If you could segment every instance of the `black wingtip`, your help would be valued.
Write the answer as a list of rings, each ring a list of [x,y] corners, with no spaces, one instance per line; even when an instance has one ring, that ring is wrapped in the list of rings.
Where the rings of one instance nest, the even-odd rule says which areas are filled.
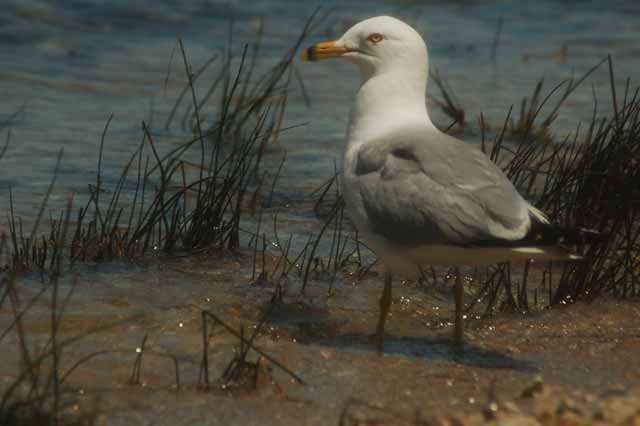
[[[603,240],[607,235],[594,229],[580,228],[575,229],[563,230],[566,234],[566,235],[573,244],[578,245],[593,244]]]
[[[596,243],[601,240],[606,236],[602,233],[594,229],[580,228],[567,228],[555,227],[560,237],[560,243],[564,245],[575,246],[582,246]]]
[[[491,246],[514,247],[526,246],[547,247],[563,247],[568,249],[572,247],[579,247],[596,243],[603,240],[604,234],[594,229],[578,228],[567,228],[552,224],[542,222],[533,217],[529,232],[522,239],[516,240],[492,239],[473,242],[473,245],[480,246]]]

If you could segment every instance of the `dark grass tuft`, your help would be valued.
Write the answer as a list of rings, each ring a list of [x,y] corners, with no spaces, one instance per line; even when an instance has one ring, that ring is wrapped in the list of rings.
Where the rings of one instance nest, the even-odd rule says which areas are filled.
[[[628,80],[622,101],[617,98],[611,59],[608,58],[614,114],[611,118],[597,118],[597,100],[594,100],[594,111],[592,120],[585,132],[579,125],[574,133],[560,142],[551,142],[545,137],[548,127],[555,119],[562,103],[579,84],[599,66],[601,62],[576,81],[572,79],[549,115],[538,125],[540,109],[561,86],[556,86],[540,103],[541,83],[536,86],[532,100],[523,102],[520,118],[513,124],[510,110],[502,130],[489,153],[491,159],[502,165],[504,171],[525,196],[530,199],[559,225],[568,229],[591,229],[601,234],[589,244],[573,248],[585,258],[581,261],[555,265],[546,265],[542,275],[542,282],[530,289],[530,264],[518,265],[499,265],[486,270],[469,309],[481,298],[488,314],[496,310],[528,311],[532,302],[536,305],[544,298],[549,305],[565,304],[583,297],[590,300],[599,295],[605,293],[624,298],[637,298],[640,294],[640,281],[637,273],[640,244],[638,188],[640,184],[639,164],[640,158],[640,100],[638,89],[632,91]],[[510,125],[521,138],[515,149],[504,147],[503,137]],[[512,279],[511,267],[522,267],[523,273],[518,280]]]
[[[467,124],[465,120],[465,111],[455,94],[452,88],[446,83],[445,79],[441,76],[437,70],[431,73],[430,72],[430,77],[435,83],[439,89],[443,99],[442,101],[434,97],[430,97],[452,121],[452,122],[445,131],[445,133],[457,124],[458,126],[463,127]]]
[[[216,58],[209,59],[196,73],[192,72],[186,49],[180,39],[178,44],[186,76],[186,83],[165,126],[170,126],[173,118],[182,108],[194,136],[167,153],[161,155],[154,131],[146,122],[141,122],[141,141],[124,166],[119,179],[107,198],[102,173],[102,159],[108,148],[108,134],[112,116],[107,120],[100,143],[96,182],[89,186],[90,196],[74,216],[68,241],[60,241],[61,219],[50,218],[48,235],[40,236],[44,211],[54,187],[62,156],[61,152],[39,214],[31,231],[23,230],[22,219],[15,214],[12,192],[9,188],[10,214],[8,218],[9,235],[3,234],[0,240],[0,259],[10,271],[38,271],[44,274],[52,272],[52,265],[60,263],[72,265],[77,262],[93,262],[121,258],[130,259],[158,251],[166,253],[190,253],[202,251],[238,250],[240,243],[241,220],[247,212],[252,213],[265,180],[262,163],[267,145],[278,139],[279,133],[286,130],[282,125],[292,73],[292,62],[300,45],[310,30],[316,12],[305,25],[298,39],[273,67],[259,75],[257,69],[258,42],[251,51],[247,45],[234,63],[230,48],[226,51],[222,68],[204,95],[197,94],[193,84]],[[266,203],[270,203],[279,172],[271,185],[271,192]],[[205,109],[215,99],[219,100],[213,111]],[[205,127],[203,118],[214,117],[211,125]],[[195,164],[188,159],[194,155],[200,159]],[[0,153],[8,148],[9,135]],[[134,200],[127,206],[126,199],[130,195]],[[133,184],[135,188],[132,195],[127,188]]]

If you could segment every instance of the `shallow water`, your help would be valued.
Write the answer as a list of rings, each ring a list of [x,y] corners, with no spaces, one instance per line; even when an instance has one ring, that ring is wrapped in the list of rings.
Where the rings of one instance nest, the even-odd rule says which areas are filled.
[[[178,36],[183,38],[194,69],[224,48],[229,22],[233,17],[233,51],[238,57],[244,43],[255,40],[261,16],[264,20],[264,39],[259,66],[270,66],[294,41],[314,7],[298,2],[276,1],[229,2],[183,2],[177,7],[171,2],[137,3],[134,7],[125,2],[9,1],[0,10],[0,94],[0,123],[11,130],[11,146],[2,162],[0,185],[4,201],[10,185],[20,202],[15,203],[20,213],[30,216],[51,178],[57,152],[64,147],[64,160],[53,202],[69,191],[86,194],[88,183],[94,182],[100,136],[111,112],[115,116],[107,136],[104,172],[106,183],[113,182],[141,138],[140,122],[144,119],[157,134],[159,151],[166,151],[186,135],[177,124],[166,133],[162,129],[178,91],[186,80],[177,54],[168,66]],[[388,12],[407,20],[423,33],[429,45],[431,68],[442,74],[464,108],[470,125],[467,139],[478,139],[478,113],[483,112],[488,123],[500,127],[511,104],[518,108],[523,97],[531,94],[536,82],[544,77],[547,90],[573,75],[580,76],[610,53],[614,60],[619,92],[628,76],[632,77],[640,59],[638,14],[640,7],[634,2],[608,2],[606,8],[591,2],[470,2],[351,1],[335,3],[335,10],[309,40],[335,39],[357,19]],[[278,195],[295,200],[332,175],[334,160],[339,160],[350,102],[358,82],[357,72],[349,64],[329,62],[320,64],[296,63],[308,91],[311,107],[305,106],[300,88],[293,84],[284,126],[306,124],[283,134],[280,141],[288,155]],[[594,90],[599,99],[599,113],[606,116],[611,110],[609,82],[606,67],[599,68],[567,102],[554,129],[560,140],[580,122],[591,120]],[[429,102],[435,122],[443,128],[450,123],[433,102]],[[492,49],[500,18],[503,23],[494,59]],[[429,95],[441,99],[437,86],[430,84]],[[282,151],[276,147],[271,151],[271,160],[278,161]],[[168,67],[171,71],[165,88]]]
[[[111,350],[74,374],[69,381],[85,409],[95,397],[108,414],[104,424],[190,424],[204,419],[211,424],[298,424],[301,411],[306,424],[335,424],[347,399],[356,397],[384,407],[432,412],[469,407],[485,395],[493,380],[502,392],[514,392],[537,373],[564,389],[579,388],[594,392],[638,382],[638,307],[611,301],[524,316],[517,314],[470,322],[468,351],[460,356],[449,347],[451,308],[449,292],[429,293],[411,283],[396,289],[386,354],[380,357],[367,340],[376,320],[380,281],[378,272],[357,283],[347,274],[337,277],[334,297],[327,297],[327,280],[314,280],[305,297],[291,297],[273,313],[257,343],[309,382],[305,387],[293,383],[280,370],[264,376],[258,392],[204,394],[195,391],[201,354],[200,308],[209,309],[236,327],[254,325],[275,289],[251,285],[251,255],[243,254],[234,259],[164,259],[131,265],[115,263],[80,267],[78,285],[63,324],[63,333],[73,334],[122,320],[112,329],[92,335],[69,349],[68,363],[93,350]],[[212,2],[131,2],[7,0],[0,11],[0,122],[4,136],[11,129],[11,143],[0,163],[0,217],[7,217],[9,187],[13,190],[15,209],[26,221],[33,220],[51,178],[57,152],[64,147],[64,158],[49,208],[62,208],[69,191],[86,198],[89,184],[95,182],[100,135],[111,113],[115,115],[106,139],[103,174],[108,190],[140,141],[142,119],[152,127],[160,151],[166,152],[190,135],[178,123],[167,131],[162,127],[186,78],[177,54],[170,60],[178,36],[182,37],[194,69],[224,49],[229,22],[233,16],[233,51],[238,56],[244,42],[252,42],[264,17],[264,39],[259,66],[262,70],[275,62],[294,41],[314,6],[292,1]],[[431,67],[443,76],[465,110],[469,125],[460,136],[472,142],[480,138],[477,122],[481,111],[490,125],[500,127],[511,104],[518,106],[542,77],[547,91],[572,75],[580,76],[611,53],[620,97],[626,80],[640,67],[640,4],[631,1],[597,2],[559,1],[524,2],[366,1],[333,2],[335,9],[308,42],[336,38],[353,23],[368,16],[389,13],[409,21],[424,34],[429,46]],[[284,126],[302,125],[284,133],[267,154],[267,167],[276,168],[284,149],[289,155],[276,191],[280,235],[299,234],[299,246],[322,225],[311,209],[309,192],[331,176],[341,153],[350,102],[359,82],[356,70],[342,62],[296,63],[311,102],[308,107],[299,85],[293,83]],[[552,130],[558,140],[592,117],[594,92],[601,116],[612,114],[608,70],[603,65],[566,102]],[[46,342],[48,304],[43,300],[30,312],[25,325],[34,342]],[[213,339],[212,369],[216,378],[231,356],[238,341],[222,333]],[[145,334],[150,334],[141,387],[126,387],[137,348]],[[8,382],[16,371],[17,351],[9,352],[2,375]],[[444,128],[451,123],[430,97],[429,106],[436,124]],[[167,353],[179,359],[183,393],[176,393],[172,362]],[[19,282],[25,298],[41,288],[36,278]],[[500,19],[503,25],[494,58],[491,52]],[[218,62],[198,88],[202,91],[217,71]],[[293,277],[289,294],[297,295],[300,281]],[[431,98],[442,99],[433,83],[427,89]],[[0,313],[2,325],[12,316],[5,306]],[[212,405],[219,409],[214,419],[207,414]]]

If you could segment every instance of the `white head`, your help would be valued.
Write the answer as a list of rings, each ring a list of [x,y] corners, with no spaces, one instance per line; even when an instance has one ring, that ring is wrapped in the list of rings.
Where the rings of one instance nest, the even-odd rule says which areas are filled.
[[[338,57],[343,57],[357,64],[360,68],[365,80],[373,76],[390,71],[409,71],[416,72],[426,77],[428,70],[428,57],[426,45],[419,33],[410,26],[395,18],[387,16],[379,16],[362,21],[353,26],[338,40],[316,44],[303,51],[303,59],[312,61]]]
[[[331,58],[343,58],[358,64],[364,81],[359,89],[351,112],[349,130],[350,139],[367,140],[371,134],[391,131],[394,127],[411,124],[432,126],[426,108],[425,102],[428,73],[428,57],[426,45],[420,34],[411,27],[398,19],[386,16],[379,16],[362,21],[353,26],[338,40],[320,43],[306,49],[302,55],[302,59],[313,61]]]

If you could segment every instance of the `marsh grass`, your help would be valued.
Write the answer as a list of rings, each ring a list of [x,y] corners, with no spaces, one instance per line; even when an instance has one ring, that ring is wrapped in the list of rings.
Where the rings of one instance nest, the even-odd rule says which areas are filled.
[[[1,147],[0,148],[0,160],[1,160],[8,150],[11,139],[11,129],[8,129],[6,135],[5,140]]]
[[[68,242],[60,240],[60,218],[50,218],[48,235],[40,237],[40,229],[44,222],[43,213],[53,190],[62,158],[60,152],[52,180],[35,223],[30,230],[25,230],[21,218],[16,216],[10,188],[9,236],[3,234],[0,255],[5,261],[7,270],[24,272],[36,270],[44,275],[52,271],[51,266],[61,259],[70,266],[78,262],[93,262],[121,258],[130,259],[158,251],[166,253],[188,253],[239,249],[242,217],[247,213],[253,214],[262,198],[257,194],[267,191],[266,172],[261,169],[267,145],[278,140],[280,132],[288,130],[282,126],[289,86],[293,80],[292,62],[301,44],[315,23],[318,10],[308,20],[297,40],[271,68],[259,74],[256,68],[261,36],[253,49],[245,46],[239,58],[232,58],[230,38],[220,71],[203,96],[196,93],[195,83],[218,57],[212,57],[196,72],[192,71],[185,46],[179,39],[178,44],[186,82],[164,127],[170,127],[175,116],[182,110],[193,136],[162,155],[154,130],[145,122],[141,122],[141,140],[125,165],[118,180],[107,197],[102,168],[103,158],[108,151],[109,128],[113,115],[107,120],[100,143],[96,182],[89,186],[90,194],[75,216]],[[270,187],[266,203],[271,203],[277,178],[282,168],[282,163]],[[210,126],[205,127],[203,115],[209,117]],[[200,159],[196,164],[188,159],[194,156]],[[215,101],[213,111],[204,110]],[[132,183],[134,187],[133,193],[127,192]],[[0,153],[8,146],[8,139]]]
[[[338,183],[338,174],[336,170],[333,176],[323,183],[310,194],[314,211],[322,223],[318,232],[310,235],[302,248],[296,254],[292,250],[292,234],[285,240],[279,234],[277,213],[274,217],[273,224],[274,245],[278,249],[271,253],[276,259],[269,271],[265,265],[265,253],[266,247],[264,233],[260,234],[262,223],[261,219],[253,236],[253,279],[256,284],[273,286],[276,290],[275,295],[281,299],[284,293],[283,284],[294,278],[300,281],[300,294],[304,295],[308,285],[311,281],[327,283],[327,296],[333,295],[334,284],[339,275],[347,270],[352,272],[360,279],[375,264],[375,256],[372,264],[365,259],[366,255],[372,255],[366,244],[359,239],[357,231],[353,229],[347,217],[343,198]],[[260,269],[260,275],[255,274]]]
[[[638,189],[640,182],[637,165],[640,160],[640,101],[637,89],[633,92],[627,79],[622,102],[617,96],[612,62],[610,57],[590,70],[578,80],[569,80],[560,98],[540,125],[536,125],[542,108],[561,85],[556,86],[540,103],[542,83],[537,84],[530,103],[523,101],[520,117],[515,125],[511,124],[511,110],[488,155],[503,167],[504,171],[524,195],[549,216],[556,225],[569,230],[588,229],[600,233],[598,238],[591,237],[574,248],[584,259],[578,262],[568,262],[562,265],[545,265],[541,282],[530,292],[530,262],[523,265],[498,265],[487,269],[469,308],[473,308],[477,300],[483,300],[486,314],[498,310],[529,311],[532,292],[534,305],[545,298],[549,305],[566,304],[581,298],[591,300],[599,294],[606,293],[625,298],[637,298],[640,294],[640,283],[637,272],[640,243]],[[575,133],[559,143],[550,143],[536,136],[554,121],[563,102],[591,72],[604,63],[608,62],[614,115],[610,118],[597,118],[598,101],[594,98],[594,110],[592,119],[585,133],[578,125]],[[518,129],[520,140],[515,149],[507,148],[503,142],[505,133],[510,125]],[[520,279],[513,281],[511,271],[512,267],[522,267],[523,273]]]
[[[202,340],[203,346],[200,373],[199,388],[205,391],[212,390],[212,381],[210,375],[209,356],[210,340],[217,325],[238,339],[240,345],[234,356],[223,372],[218,382],[222,389],[248,385],[254,389],[257,385],[258,375],[261,368],[261,360],[263,359],[292,378],[296,382],[300,384],[306,384],[302,378],[268,353],[256,346],[255,340],[264,324],[269,312],[264,313],[251,335],[246,338],[243,326],[238,332],[219,317],[207,310],[201,310],[202,324]],[[250,351],[258,355],[258,360],[254,362],[247,361],[247,357]]]
[[[7,337],[13,333],[16,338],[20,367],[15,373],[15,379],[2,389],[0,396],[0,424],[9,426],[28,425],[90,425],[95,423],[95,412],[72,413],[67,409],[74,403],[72,394],[66,390],[67,379],[76,369],[105,351],[93,352],[72,363],[70,367],[63,369],[61,365],[65,350],[79,340],[113,326],[113,324],[102,327],[98,327],[74,336],[62,338],[60,334],[60,326],[65,309],[76,288],[75,280],[64,295],[58,281],[59,276],[53,276],[50,282],[26,302],[19,295],[16,272],[4,276],[0,282],[0,310],[7,304],[14,318],[0,334],[0,344],[5,346]],[[48,337],[43,345],[37,346],[30,341],[24,322],[24,318],[36,303],[46,302],[47,293],[49,293],[50,328]]]
[[[584,251],[585,260],[575,265],[566,265],[563,271],[558,289],[554,296],[554,303],[562,303],[583,296],[594,297],[605,291],[620,297],[640,297],[640,282],[638,278],[640,231],[639,223],[640,205],[639,191],[640,183],[640,106],[639,87],[632,91],[628,78],[621,102],[617,97],[612,60],[608,58],[614,114],[611,119],[593,120],[589,128],[586,140],[578,147],[569,167],[564,167],[557,173],[545,202],[549,209],[563,219],[564,223],[597,229],[603,237]],[[562,188],[571,188],[569,194],[563,194]]]
[[[48,261],[46,277],[42,276],[43,284],[40,290],[26,302],[21,298],[18,286],[18,270],[10,271],[0,275],[0,311],[7,303],[13,318],[0,334],[0,345],[6,345],[5,339],[13,333],[16,338],[20,367],[16,372],[16,378],[2,389],[0,396],[0,424],[9,426],[28,425],[93,425],[96,419],[95,411],[78,413],[66,409],[73,403],[73,396],[66,390],[66,383],[70,375],[78,368],[97,356],[107,353],[105,350],[90,352],[63,369],[62,362],[65,350],[76,342],[88,336],[116,326],[133,318],[96,327],[72,336],[60,336],[60,328],[66,308],[77,286],[77,277],[73,277],[65,295],[59,281],[63,275],[63,248],[71,227],[71,215],[72,199],[70,198],[64,211],[54,224],[48,241],[43,238],[42,246],[30,248],[37,254],[24,258]],[[24,321],[30,310],[38,303],[45,303],[49,292],[48,308],[49,318],[49,335],[43,346],[35,345],[30,341]],[[42,211],[53,186],[62,155],[62,151],[58,158],[56,169],[48,192],[43,203]],[[36,263],[37,267],[44,271],[44,264]],[[30,242],[25,240],[22,247],[29,247]],[[33,228],[37,229],[40,216]]]
[[[448,130],[456,124],[463,127],[467,124],[465,120],[466,115],[465,111],[451,87],[447,84],[445,79],[440,74],[437,70],[430,73],[430,78],[437,86],[442,96],[443,100],[440,100],[432,96],[430,97],[453,122],[447,129]]]

